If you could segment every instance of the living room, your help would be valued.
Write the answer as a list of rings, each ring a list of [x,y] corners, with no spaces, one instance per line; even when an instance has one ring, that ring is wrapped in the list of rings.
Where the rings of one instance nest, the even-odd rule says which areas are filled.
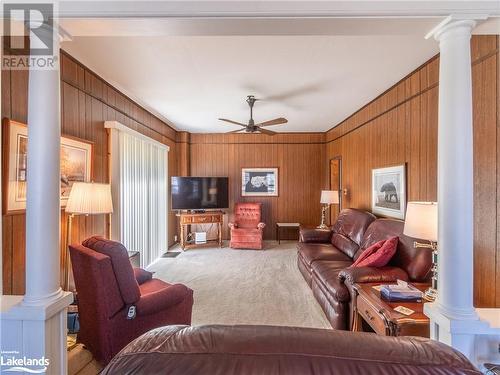
[[[213,351],[215,347],[186,349],[184,354],[187,361],[175,365],[180,353],[171,348],[151,362],[127,343],[144,333],[146,338],[136,344],[151,352],[152,328],[167,326],[158,337],[173,333],[174,324],[191,325],[202,341],[209,329],[221,346],[231,349],[232,345],[242,358],[303,349],[301,341],[315,347],[321,343],[331,348],[323,364],[311,358],[320,353],[306,350],[311,366],[326,365],[324,372],[357,373],[379,368],[386,354],[375,352],[378,345],[408,356],[407,367],[418,373],[418,365],[435,374],[443,365],[448,373],[486,372],[500,362],[499,8],[495,2],[442,2],[429,8],[414,2],[415,9],[379,3],[327,2],[317,9],[302,2],[293,17],[290,4],[268,5],[248,3],[249,10],[213,3],[213,9],[189,3],[178,9],[169,1],[154,4],[115,3],[109,9],[61,2],[60,31],[54,45],[61,67],[55,70],[29,70],[2,65],[2,351],[16,351],[30,333],[21,322],[37,321],[36,342],[41,342],[22,355],[43,355],[51,361],[46,373],[134,373],[131,357],[145,367],[135,373],[154,373],[154,362],[167,364],[172,373],[242,373],[231,367],[235,359],[222,364]],[[165,299],[127,303],[119,274],[131,270],[140,288],[174,288],[177,307],[168,312],[156,311]],[[419,289],[420,302],[387,303],[381,296],[380,285],[408,281]],[[117,283],[120,322],[104,336],[109,336],[109,347],[101,343],[100,306],[115,304],[109,283]],[[86,151],[72,189],[54,160],[71,148]],[[399,240],[383,265],[355,267],[370,254],[363,250],[395,237]],[[118,270],[107,238],[122,243],[120,256],[127,255],[125,270]],[[24,309],[54,313],[65,324],[27,318]],[[350,350],[364,344],[375,353],[367,368],[363,355],[349,360]],[[256,360],[258,373],[277,373],[281,358],[268,366]],[[111,270],[101,279],[90,259],[107,262]],[[408,345],[423,345],[429,356],[413,356]],[[235,337],[245,337],[260,348],[238,347]],[[206,364],[185,353],[205,349]],[[31,147],[15,142],[30,133]],[[54,338],[69,335],[72,349]],[[441,350],[442,363],[433,362],[432,355]],[[393,360],[386,373],[399,373]],[[298,326],[302,331],[273,331]],[[142,308],[149,317],[142,322]]]

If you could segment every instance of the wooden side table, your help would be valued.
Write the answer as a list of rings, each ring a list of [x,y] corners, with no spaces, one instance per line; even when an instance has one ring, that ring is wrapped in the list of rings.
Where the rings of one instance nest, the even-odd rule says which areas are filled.
[[[223,244],[222,239],[222,225],[223,221],[224,213],[223,211],[207,211],[202,213],[188,212],[183,212],[176,214],[180,219],[180,244],[183,251],[191,247],[204,246],[216,243],[221,249]],[[216,240],[207,240],[207,244],[186,244],[186,228],[194,224],[217,224],[218,235]]]
[[[282,228],[297,228],[298,231],[300,228],[300,223],[285,223],[277,222],[276,225],[276,238],[279,244],[280,244],[281,237],[280,239],[280,233]]]
[[[423,312],[423,302],[389,302],[381,299],[380,292],[372,287],[381,283],[360,283],[353,286],[357,294],[354,306],[354,318],[353,331],[363,331],[363,322],[365,322],[378,334],[388,336],[414,336],[429,337],[429,332],[430,328],[429,319]],[[408,316],[393,310],[398,306],[403,306],[416,312]],[[428,284],[413,283],[414,286],[423,291],[428,288]]]

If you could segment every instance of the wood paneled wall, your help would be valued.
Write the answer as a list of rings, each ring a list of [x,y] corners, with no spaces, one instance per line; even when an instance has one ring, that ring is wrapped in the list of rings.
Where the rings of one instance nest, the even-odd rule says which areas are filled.
[[[61,89],[62,99],[62,133],[94,142],[94,180],[101,183],[108,181],[106,132],[103,127],[104,120],[115,120],[170,146],[169,175],[230,176],[230,208],[235,202],[260,200],[264,203],[263,220],[267,223],[265,239],[275,239],[275,222],[281,221],[317,224],[320,215],[319,194],[328,184],[329,159],[340,156],[342,160],[342,182],[349,194],[343,198],[343,206],[370,209],[370,181],[372,168],[406,163],[408,172],[408,199],[413,200],[437,200],[437,161],[438,57],[432,59],[327,133],[283,133],[276,136],[237,134],[192,134],[176,131],[126,97],[68,55],[63,53]],[[500,306],[500,170],[499,91],[500,85],[498,36],[482,36],[472,38],[475,169],[475,306]],[[3,293],[24,294],[24,215],[2,216],[3,234]],[[2,70],[2,116],[25,123],[27,119],[27,90],[28,76],[26,72]],[[241,167],[279,167],[279,197],[241,198]],[[91,234],[104,234],[106,229],[105,217],[75,219],[74,241],[79,240]],[[170,244],[177,231],[176,220],[171,212],[169,219]],[[62,236],[65,236],[66,217],[62,216]],[[225,238],[229,234],[225,225]]]
[[[190,146],[190,174],[196,176],[229,176],[229,215],[225,216],[224,237],[228,238],[227,220],[232,220],[232,209],[235,202],[255,201],[263,203],[263,220],[266,224],[264,239],[275,239],[275,222],[297,222],[317,225],[320,219],[320,191],[324,186],[325,166],[323,162],[325,158],[324,133],[282,133],[274,136],[270,136],[259,134],[192,134]],[[277,167],[279,171],[279,197],[241,197],[241,169],[245,167]],[[289,236],[293,233],[283,233]]]
[[[408,200],[433,201],[437,199],[437,136],[439,57],[436,56],[370,103],[326,133],[326,162],[339,155],[342,159],[342,175],[343,187],[348,189],[348,195],[344,198],[343,207],[355,207],[370,210],[371,194],[371,169],[407,163]],[[475,305],[485,307],[500,307],[500,137],[498,114],[500,110],[499,99],[500,76],[499,71],[499,42],[497,36],[474,36],[471,41],[472,53],[473,100],[474,118],[474,220],[475,256],[474,261]]]
[[[169,158],[169,175],[176,175],[178,166],[176,137],[178,133],[166,123],[160,120],[118,91],[66,53],[61,52],[61,108],[62,134],[80,138],[94,143],[93,180],[97,182],[109,182],[107,135],[103,121],[115,120],[170,147]],[[25,286],[25,214],[2,216],[3,234],[3,293],[8,294],[23,294]],[[2,118],[9,118],[23,123],[27,121],[28,72],[2,70]],[[93,234],[105,235],[107,226],[105,215],[85,217],[76,217],[73,223],[73,241],[80,241]],[[176,229],[175,215],[169,214],[169,243],[172,244]],[[61,219],[61,238],[64,239],[66,234],[66,216],[63,211]]]

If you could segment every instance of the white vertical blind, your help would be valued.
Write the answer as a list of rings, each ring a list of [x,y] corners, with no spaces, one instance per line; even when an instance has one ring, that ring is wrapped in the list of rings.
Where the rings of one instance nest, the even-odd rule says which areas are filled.
[[[167,230],[168,226],[167,217],[167,201],[168,193],[167,189],[168,147],[131,130],[127,130],[122,127],[115,133],[116,125],[112,131],[117,138],[111,140],[112,150],[112,168],[116,168],[112,174],[119,183],[119,189],[114,189],[116,196],[114,200],[119,202],[119,217],[113,219],[119,221],[119,241],[123,243],[128,250],[139,251],[140,255],[140,263],[142,267],[147,267],[161,256],[167,249]],[[118,152],[118,157],[113,157],[114,152]],[[116,180],[111,182],[116,185]],[[115,234],[113,239],[118,239]]]

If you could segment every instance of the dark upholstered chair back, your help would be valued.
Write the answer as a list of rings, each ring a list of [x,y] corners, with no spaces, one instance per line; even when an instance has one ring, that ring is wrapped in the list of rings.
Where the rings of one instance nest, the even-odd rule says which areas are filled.
[[[121,243],[109,240],[99,236],[93,236],[86,240],[82,244],[83,246],[109,257],[113,268],[120,293],[125,304],[133,304],[138,301],[141,295],[140,292],[139,285],[135,278],[133,268],[129,259],[127,250]]]
[[[193,291],[181,284],[172,285],[157,279],[152,278],[152,274],[142,269],[133,269],[124,246],[119,243],[99,237],[91,237],[81,244],[70,245],[70,253],[78,299],[78,305],[80,321],[80,329],[77,339],[90,350],[96,360],[103,364],[107,363],[127,344],[148,330],[170,324],[190,324],[193,301]],[[131,306],[136,306],[135,313],[132,319],[128,319]]]
[[[361,248],[356,254],[354,259],[357,259],[361,253],[361,249],[365,249],[377,242],[381,240],[387,239],[395,236],[399,238],[398,247],[396,253],[389,264],[400,268],[406,271],[411,281],[420,282],[424,282],[430,279],[430,271],[432,263],[432,253],[430,249],[422,248],[415,248],[413,245],[414,239],[403,234],[404,226],[404,221],[395,219],[380,218],[371,223],[365,233],[361,244]],[[417,240],[420,242],[427,242],[424,240]]]
[[[261,203],[235,203],[234,213],[235,217],[234,220],[238,228],[257,228],[257,226],[261,221]]]
[[[331,242],[332,244],[347,255],[352,258],[359,249],[364,234],[368,226],[377,218],[372,214],[362,210],[348,208],[341,211],[332,229],[333,231]]]
[[[76,289],[78,293],[80,326],[79,339],[87,345],[95,346],[88,349],[95,353],[102,347],[109,347],[109,345],[106,325],[109,319],[125,307],[125,304],[121,296],[117,281],[114,274],[111,259],[107,256],[94,251],[81,245],[77,244],[75,245],[70,245],[70,253]]]

